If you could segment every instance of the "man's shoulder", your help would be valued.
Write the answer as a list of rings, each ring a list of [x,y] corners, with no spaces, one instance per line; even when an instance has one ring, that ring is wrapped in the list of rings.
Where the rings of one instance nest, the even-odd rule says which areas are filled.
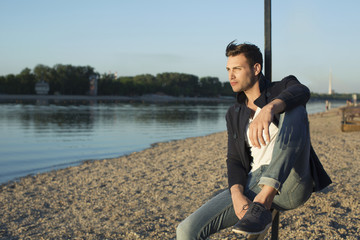
[[[275,81],[271,82],[267,91],[273,92],[272,91],[278,92],[276,91],[281,91],[292,85],[301,84],[295,76],[291,75],[285,77],[279,81]]]
[[[299,80],[293,75],[289,75],[285,77],[278,81],[274,81],[270,83],[272,84],[269,86],[275,86],[283,84],[288,84],[286,83],[292,82],[300,84]]]

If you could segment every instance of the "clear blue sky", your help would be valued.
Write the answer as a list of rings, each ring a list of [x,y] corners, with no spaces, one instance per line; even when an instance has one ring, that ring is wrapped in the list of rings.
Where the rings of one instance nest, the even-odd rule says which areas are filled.
[[[39,0],[0,0],[0,75],[17,74],[26,67],[33,69],[38,63],[52,67],[56,64],[71,64],[77,66],[91,65],[99,73],[117,72],[118,76],[132,76],[148,73],[155,75],[164,72],[177,72],[193,74],[200,77],[209,76],[218,77],[222,82],[227,81],[225,48],[228,43],[236,38],[238,42],[251,42],[264,49],[264,0],[231,0],[227,1],[211,0],[103,0],[63,0],[59,1]],[[293,74],[313,92],[327,93],[328,89],[329,74],[331,69],[335,92],[350,93],[360,93],[359,69],[360,43],[360,1],[356,0],[339,1],[331,0],[272,0],[272,24],[273,80],[279,80],[286,75]]]

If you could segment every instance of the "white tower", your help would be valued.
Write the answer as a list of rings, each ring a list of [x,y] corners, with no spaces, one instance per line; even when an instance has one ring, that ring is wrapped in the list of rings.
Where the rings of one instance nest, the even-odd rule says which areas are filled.
[[[332,88],[332,73],[330,68],[329,84],[328,94],[331,95],[333,93]]]

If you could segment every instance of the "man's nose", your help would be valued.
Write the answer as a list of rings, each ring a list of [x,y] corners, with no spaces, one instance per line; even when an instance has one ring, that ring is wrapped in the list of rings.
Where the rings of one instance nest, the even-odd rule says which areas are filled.
[[[229,70],[229,80],[235,79],[234,78],[234,76],[233,71]]]

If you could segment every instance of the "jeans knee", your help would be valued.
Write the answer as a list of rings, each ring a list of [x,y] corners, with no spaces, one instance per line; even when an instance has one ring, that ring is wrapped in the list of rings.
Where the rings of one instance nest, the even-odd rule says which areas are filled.
[[[308,176],[300,180],[293,172],[284,183],[281,193],[275,197],[274,201],[277,205],[281,207],[282,210],[291,210],[296,208],[304,204],[310,197],[312,193],[313,185],[312,177]]]
[[[197,239],[196,233],[195,229],[192,228],[193,224],[191,224],[189,220],[188,222],[186,218],[184,221],[183,221],[177,226],[176,231],[176,239],[179,240],[186,240]]]
[[[295,124],[308,123],[308,120],[306,108],[304,106],[300,105],[291,110],[282,114],[284,115],[284,121],[289,122]]]

